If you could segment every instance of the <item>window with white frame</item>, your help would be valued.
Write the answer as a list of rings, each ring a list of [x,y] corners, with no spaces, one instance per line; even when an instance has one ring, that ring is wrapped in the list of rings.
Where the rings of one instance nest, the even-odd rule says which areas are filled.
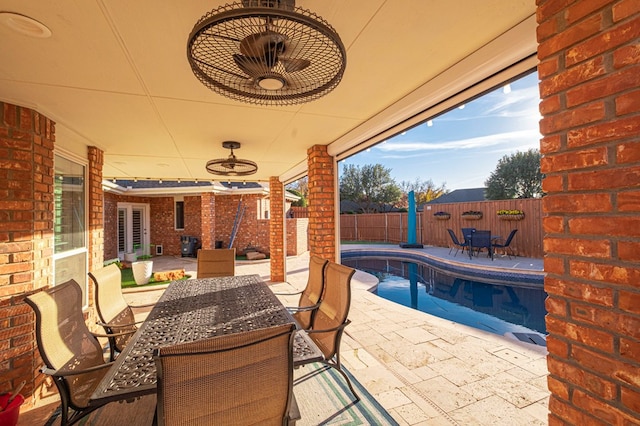
[[[54,161],[55,176],[54,181],[54,282],[55,286],[72,279],[79,283],[82,289],[84,303],[87,304],[87,267],[88,255],[86,225],[86,165],[56,153]]]

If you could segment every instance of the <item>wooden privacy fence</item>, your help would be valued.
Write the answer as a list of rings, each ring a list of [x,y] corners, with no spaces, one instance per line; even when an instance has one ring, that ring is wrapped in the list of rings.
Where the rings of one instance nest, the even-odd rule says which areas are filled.
[[[538,258],[543,258],[542,199],[516,199],[509,200],[440,204],[427,205],[422,212],[417,213],[417,242],[426,245],[448,247],[452,244],[447,229],[452,229],[459,239],[463,239],[461,228],[470,227],[482,230],[490,230],[492,234],[506,238],[512,229],[519,229],[510,246],[519,256]],[[375,214],[340,215],[341,239],[347,241],[364,241],[398,243],[407,241],[407,213],[385,213]],[[524,217],[520,220],[503,220],[496,214],[500,210],[524,210]],[[468,211],[477,211],[482,213],[481,218],[472,220],[463,218],[462,213]],[[448,220],[440,220],[433,214],[440,211],[450,213]]]
[[[408,213],[379,213],[377,214],[344,214],[340,216],[340,223],[341,239],[348,241],[362,241],[398,243],[407,241],[407,229]],[[416,218],[417,234],[417,242],[422,244],[422,221]]]

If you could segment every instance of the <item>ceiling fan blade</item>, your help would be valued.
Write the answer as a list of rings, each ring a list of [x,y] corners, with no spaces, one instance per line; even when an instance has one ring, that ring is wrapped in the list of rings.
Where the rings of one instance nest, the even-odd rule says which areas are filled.
[[[253,78],[257,78],[262,75],[269,71],[269,68],[258,58],[251,57],[238,54],[234,54],[233,57],[235,63],[244,73]]]
[[[311,61],[307,59],[299,58],[282,58],[281,56],[280,61],[283,65],[285,69],[288,73],[292,73],[300,71],[306,68],[311,65]]]
[[[253,58],[257,58],[263,61],[264,63],[269,69],[276,65],[278,61],[278,56],[284,52],[286,37],[273,31],[266,31],[264,32],[250,35],[244,38],[240,44],[240,52],[244,55]]]

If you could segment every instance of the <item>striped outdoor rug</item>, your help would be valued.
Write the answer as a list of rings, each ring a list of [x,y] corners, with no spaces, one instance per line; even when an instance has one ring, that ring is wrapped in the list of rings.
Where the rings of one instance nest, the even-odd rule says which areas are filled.
[[[296,424],[301,426],[312,425],[394,425],[398,424],[370,394],[345,370],[349,376],[356,391],[362,399],[357,403],[353,403],[353,397],[343,377],[333,369],[318,363],[314,363],[294,370],[294,392],[302,418]],[[111,403],[81,420],[78,424],[85,426],[137,425],[151,425],[153,420],[156,402],[155,394],[137,399],[132,403]],[[60,424],[59,410],[49,418],[45,425],[52,426]],[[25,418],[19,425],[26,425],[30,422]]]
[[[296,424],[301,425],[394,425],[398,424],[349,372],[345,370],[361,400],[357,403],[353,403],[354,399],[343,377],[334,369],[319,363],[314,363],[294,370],[294,392],[302,417]]]

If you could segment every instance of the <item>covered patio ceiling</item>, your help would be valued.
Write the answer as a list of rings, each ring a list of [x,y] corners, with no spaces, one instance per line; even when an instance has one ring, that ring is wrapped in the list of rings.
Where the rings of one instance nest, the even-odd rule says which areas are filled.
[[[0,100],[37,110],[56,122],[56,147],[83,154],[87,145],[101,148],[105,154],[104,177],[123,179],[143,178],[164,179],[217,179],[205,170],[205,163],[212,158],[224,158],[230,153],[220,145],[227,139],[243,144],[236,157],[256,161],[260,170],[249,180],[265,180],[278,175],[285,182],[305,173],[307,149],[314,145],[329,145],[332,155],[346,155],[384,136],[383,131],[449,99],[462,90],[527,57],[529,67],[535,64],[535,2],[531,0],[436,1],[430,0],[298,0],[296,4],[323,17],[335,28],[347,50],[347,68],[339,86],[319,100],[295,106],[263,107],[231,100],[207,89],[194,77],[186,58],[187,35],[203,14],[226,3],[222,1],[161,2],[149,0],[86,0],[73,2],[4,0],[0,10],[23,14],[40,22],[52,31],[49,39],[26,36],[0,23]]]

